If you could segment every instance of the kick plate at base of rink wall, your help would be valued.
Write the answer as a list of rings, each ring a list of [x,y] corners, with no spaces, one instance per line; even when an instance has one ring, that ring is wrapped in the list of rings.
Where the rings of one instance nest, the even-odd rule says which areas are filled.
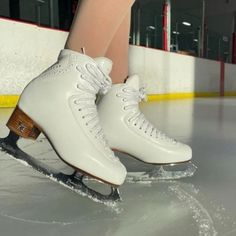
[[[210,92],[206,93],[189,93],[169,94],[151,94],[147,95],[147,100],[148,102],[157,101],[170,100],[189,99],[199,98],[203,97],[207,98],[220,97],[220,93],[218,92]],[[18,95],[0,95],[0,108],[12,108],[16,107],[18,101],[20,96]],[[227,97],[236,97],[236,91],[234,92],[226,92],[224,96]]]

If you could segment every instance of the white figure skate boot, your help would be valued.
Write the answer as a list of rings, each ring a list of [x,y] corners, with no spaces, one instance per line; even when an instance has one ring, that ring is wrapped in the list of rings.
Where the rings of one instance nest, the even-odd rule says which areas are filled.
[[[97,108],[95,104],[96,94],[100,92],[105,93],[111,86],[111,79],[106,75],[110,73],[112,63],[109,59],[101,58],[95,60],[85,55],[66,49],[61,51],[58,61],[31,82],[24,90],[19,100],[18,105],[7,124],[11,131],[20,137],[36,139],[41,132],[46,136],[59,156],[63,161],[81,172],[114,186],[119,186],[124,182],[126,175],[126,169],[108,146],[98,119]],[[96,197],[93,192],[88,192],[88,189],[84,189],[84,184],[79,190]],[[104,63],[109,65],[104,67]],[[16,138],[12,137],[8,140]]]
[[[139,108],[139,102],[145,97],[142,86],[140,86],[140,81],[139,76],[135,75],[127,79],[126,83],[113,85],[109,91],[101,100],[98,105],[98,109],[99,115],[104,132],[111,148],[128,154],[144,162],[153,164],[164,165],[176,164],[190,161],[192,157],[192,151],[190,147],[184,144],[178,142],[173,139],[168,137],[163,133],[156,129],[145,117]],[[159,171],[157,175],[160,177],[160,169]],[[180,176],[180,172],[176,173]]]

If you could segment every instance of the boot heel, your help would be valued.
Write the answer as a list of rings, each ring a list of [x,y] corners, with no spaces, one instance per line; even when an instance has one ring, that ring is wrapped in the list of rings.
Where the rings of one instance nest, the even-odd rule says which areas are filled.
[[[40,135],[41,131],[37,126],[34,121],[30,118],[22,111],[17,107],[16,107],[8,122],[7,123],[7,127],[12,131],[18,135],[24,138],[26,138],[36,140],[39,135]]]

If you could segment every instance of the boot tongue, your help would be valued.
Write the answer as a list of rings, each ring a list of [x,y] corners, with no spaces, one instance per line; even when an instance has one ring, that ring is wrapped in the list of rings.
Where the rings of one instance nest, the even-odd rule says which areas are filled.
[[[139,90],[141,86],[141,82],[139,77],[137,76],[139,75],[134,75],[130,76],[126,81],[125,84],[134,89],[138,91]]]
[[[108,76],[110,73],[111,72],[113,63],[112,62],[110,59],[103,57],[99,57],[94,59],[100,69],[104,74]]]

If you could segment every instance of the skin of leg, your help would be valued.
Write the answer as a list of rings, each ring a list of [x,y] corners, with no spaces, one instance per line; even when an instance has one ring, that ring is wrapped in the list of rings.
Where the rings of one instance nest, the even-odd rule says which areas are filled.
[[[119,83],[123,83],[126,78],[127,78],[128,74],[129,49],[129,40],[130,26],[131,10],[129,10],[120,26],[119,27],[110,44],[106,53],[106,57],[107,57],[113,61],[113,67],[112,71],[110,75],[114,84]]]
[[[131,7],[134,1],[135,0],[82,0],[81,4],[77,8],[66,44],[65,48],[80,52],[81,52],[81,48],[85,48],[86,54],[92,57],[97,57],[105,55],[111,42],[119,27],[123,21]]]

